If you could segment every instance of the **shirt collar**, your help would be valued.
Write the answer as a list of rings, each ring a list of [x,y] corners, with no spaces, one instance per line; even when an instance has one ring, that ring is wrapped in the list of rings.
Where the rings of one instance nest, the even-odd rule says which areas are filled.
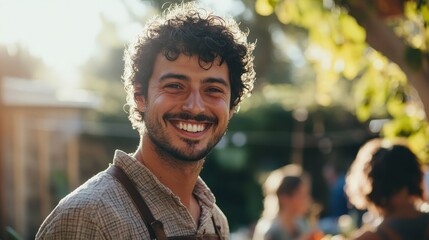
[[[162,193],[168,196],[171,196],[180,201],[180,200],[169,188],[162,184],[154,174],[145,166],[129,154],[126,153],[120,150],[116,150],[115,153],[113,163],[118,166],[122,168],[137,186],[138,188],[143,190],[143,192],[147,193],[151,193],[148,195],[156,196],[156,198],[160,197],[159,194]],[[194,188],[193,193],[197,198],[202,206],[202,210],[207,209],[205,210],[211,211],[213,208],[215,203],[215,199],[214,195],[204,181],[199,176],[196,183]]]

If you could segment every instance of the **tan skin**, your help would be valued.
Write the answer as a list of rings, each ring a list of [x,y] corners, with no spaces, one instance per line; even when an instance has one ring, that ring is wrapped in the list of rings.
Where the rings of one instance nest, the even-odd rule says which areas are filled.
[[[169,61],[162,55],[158,55],[155,62],[153,73],[149,81],[147,100],[142,96],[135,97],[139,111],[144,112],[147,129],[151,128],[157,137],[162,137],[167,141],[167,145],[179,150],[185,156],[199,156],[207,147],[215,144],[217,139],[223,135],[233,114],[233,109],[230,105],[231,92],[230,87],[229,71],[226,62],[219,66],[219,59],[215,59],[214,64],[207,70],[200,67],[197,56],[186,56],[182,54],[174,61]],[[183,161],[172,155],[167,154],[158,148],[148,133],[146,129],[141,135],[141,140],[134,157],[148,168],[158,179],[162,183],[180,198],[181,202],[188,210],[197,225],[200,214],[200,206],[193,194],[193,190],[204,163],[205,156],[194,161]],[[203,121],[187,120],[176,117],[166,119],[162,117],[167,113],[175,114],[180,113],[187,113],[193,116],[203,114],[215,118],[216,122],[208,120]]]

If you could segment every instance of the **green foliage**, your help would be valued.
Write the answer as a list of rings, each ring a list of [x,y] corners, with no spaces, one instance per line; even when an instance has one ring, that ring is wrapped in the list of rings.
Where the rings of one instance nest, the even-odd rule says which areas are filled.
[[[332,1],[308,0],[280,0],[273,10],[280,22],[287,25],[293,24],[308,30],[309,40],[306,52],[306,57],[313,65],[316,71],[317,95],[326,97],[317,99],[318,103],[325,106],[330,104],[329,91],[342,81],[347,80],[353,80],[353,93],[355,104],[355,113],[359,120],[367,121],[373,118],[388,118],[392,120],[384,126],[381,134],[387,138],[407,137],[416,152],[424,162],[429,162],[428,158],[429,148],[427,143],[429,139],[427,124],[420,104],[409,87],[405,76],[401,69],[386,58],[368,46],[366,42],[366,32],[347,11],[343,6],[347,5],[349,1],[333,1],[331,5],[327,5]],[[426,27],[429,22],[429,4],[425,1],[407,1],[403,8],[403,16],[392,20],[386,21],[394,30],[408,45],[405,55],[405,62],[415,71],[422,69],[423,58],[427,55],[429,39],[429,31]],[[381,15],[384,9],[377,9]],[[370,0],[365,4],[373,4]]]
[[[55,200],[57,202],[62,198],[67,195],[70,191],[68,183],[67,173],[65,171],[61,170],[57,170],[52,172],[52,185],[51,187],[54,194]]]
[[[16,230],[9,226],[7,226],[6,229],[7,239],[14,240],[21,240],[22,238],[16,231]]]

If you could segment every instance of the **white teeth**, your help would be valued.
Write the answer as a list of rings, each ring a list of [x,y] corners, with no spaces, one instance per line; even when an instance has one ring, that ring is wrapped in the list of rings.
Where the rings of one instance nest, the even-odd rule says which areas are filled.
[[[177,127],[182,130],[184,130],[190,132],[200,132],[204,130],[204,124],[195,124],[179,122],[176,126]]]

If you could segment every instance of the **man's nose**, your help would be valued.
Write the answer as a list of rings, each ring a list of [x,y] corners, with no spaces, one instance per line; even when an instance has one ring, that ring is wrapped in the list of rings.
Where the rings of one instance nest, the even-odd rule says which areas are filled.
[[[192,91],[187,97],[184,104],[183,105],[183,110],[187,111],[194,114],[197,114],[202,112],[205,111],[205,105],[202,97],[199,91]]]

